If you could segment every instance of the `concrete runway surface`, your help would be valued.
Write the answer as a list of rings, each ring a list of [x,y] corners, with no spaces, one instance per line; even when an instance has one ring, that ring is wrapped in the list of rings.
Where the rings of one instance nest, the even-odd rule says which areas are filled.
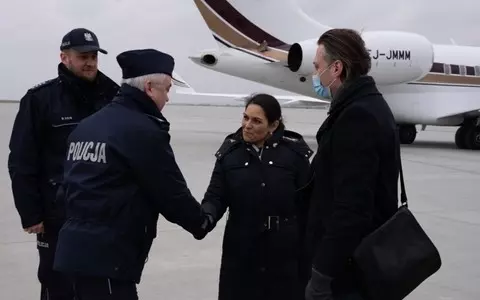
[[[417,141],[412,145],[402,147],[403,160],[407,191],[412,211],[439,249],[443,260],[443,265],[440,271],[426,281],[406,299],[415,300],[478,300],[480,296],[480,202],[478,196],[480,192],[480,152],[457,150],[454,144],[455,128],[429,127],[425,132],[419,132]],[[180,299],[211,300],[216,299],[223,230],[225,219],[220,222],[215,230],[202,241],[197,241],[178,226],[168,223],[162,217],[158,227],[159,231],[144,271],[142,281],[138,288],[140,299],[151,299],[176,300]],[[169,105],[165,108],[164,114],[171,123],[172,144],[179,164],[194,195],[200,202],[207,186],[214,163],[214,154],[227,133],[234,131],[240,126],[243,107],[206,107]],[[0,130],[1,147],[0,152],[2,163],[0,187],[4,198],[0,203],[0,299],[30,300],[39,298],[39,286],[36,276],[38,258],[34,236],[24,233],[13,203],[7,167],[8,145],[12,124],[19,104],[0,104],[1,125]],[[317,129],[326,116],[326,110],[302,109],[283,109],[287,127],[303,134],[313,149],[316,150],[315,135]]]

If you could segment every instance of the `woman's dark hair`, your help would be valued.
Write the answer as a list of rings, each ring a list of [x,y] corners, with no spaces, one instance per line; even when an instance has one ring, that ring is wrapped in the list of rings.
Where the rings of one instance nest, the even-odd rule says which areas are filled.
[[[255,104],[260,106],[263,110],[267,119],[269,124],[271,124],[278,120],[280,124],[279,124],[278,128],[285,128],[282,115],[281,107],[277,99],[271,95],[263,93],[258,93],[260,94],[255,94],[246,99],[246,103],[245,108],[246,108],[251,104]]]

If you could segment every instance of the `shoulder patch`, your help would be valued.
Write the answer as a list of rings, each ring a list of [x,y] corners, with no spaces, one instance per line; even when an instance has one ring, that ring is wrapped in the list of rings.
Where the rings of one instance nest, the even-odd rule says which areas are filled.
[[[170,130],[170,124],[167,120],[163,119],[160,118],[149,114],[144,114],[146,115],[156,123],[162,129],[168,131]]]
[[[57,78],[53,78],[40,83],[36,85],[29,89],[29,92],[33,92],[38,90],[44,87],[46,87],[51,85],[57,81]]]
[[[160,118],[149,114],[145,114],[149,117],[159,123],[162,123],[160,124],[166,123],[166,120]]]
[[[307,159],[310,159],[314,152],[308,145],[304,140],[302,136],[296,133],[292,132],[288,132],[288,136],[283,135],[282,139],[291,149],[301,156]]]
[[[237,140],[230,137],[227,137],[222,144],[215,154],[216,158],[219,159],[223,158],[226,154],[235,148],[241,142]]]

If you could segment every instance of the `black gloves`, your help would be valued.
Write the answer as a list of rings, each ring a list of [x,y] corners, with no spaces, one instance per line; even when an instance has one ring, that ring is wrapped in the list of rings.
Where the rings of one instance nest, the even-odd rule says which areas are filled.
[[[312,274],[311,278],[306,287],[305,294],[305,300],[333,300],[331,289],[331,284],[332,278],[328,276],[322,274],[317,271],[312,267]]]
[[[204,238],[215,226],[215,221],[212,215],[206,213],[205,215],[205,219],[198,233],[194,234],[194,238],[198,240],[200,240]]]
[[[215,222],[215,221],[212,215],[208,214],[206,214],[206,219],[202,226],[202,230],[204,230],[208,233],[209,232],[214,228]]]

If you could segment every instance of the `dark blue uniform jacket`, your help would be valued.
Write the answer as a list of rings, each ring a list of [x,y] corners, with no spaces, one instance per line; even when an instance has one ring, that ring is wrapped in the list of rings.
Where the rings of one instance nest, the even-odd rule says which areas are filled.
[[[144,93],[137,89],[124,84],[113,103],[81,122],[69,138],[65,167],[64,196],[67,208],[67,220],[60,232],[54,269],[72,274],[105,277],[133,281],[139,283],[145,262],[156,234],[156,228],[159,212],[169,221],[178,224],[196,237],[203,233],[202,226],[204,218],[200,205],[193,197],[176,162],[170,143],[169,124],[150,98]]]
[[[73,75],[61,62],[58,66],[58,77],[47,81],[32,88],[21,99],[18,112],[14,122],[9,147],[8,168],[12,183],[12,189],[15,205],[19,213],[23,229],[35,225],[43,221],[47,231],[51,231],[50,225],[61,226],[64,216],[64,210],[63,203],[54,201],[58,186],[63,176],[63,165],[66,149],[66,140],[71,132],[82,119],[92,114],[109,103],[117,93],[119,86],[109,78],[99,71],[95,82],[88,82]]]

